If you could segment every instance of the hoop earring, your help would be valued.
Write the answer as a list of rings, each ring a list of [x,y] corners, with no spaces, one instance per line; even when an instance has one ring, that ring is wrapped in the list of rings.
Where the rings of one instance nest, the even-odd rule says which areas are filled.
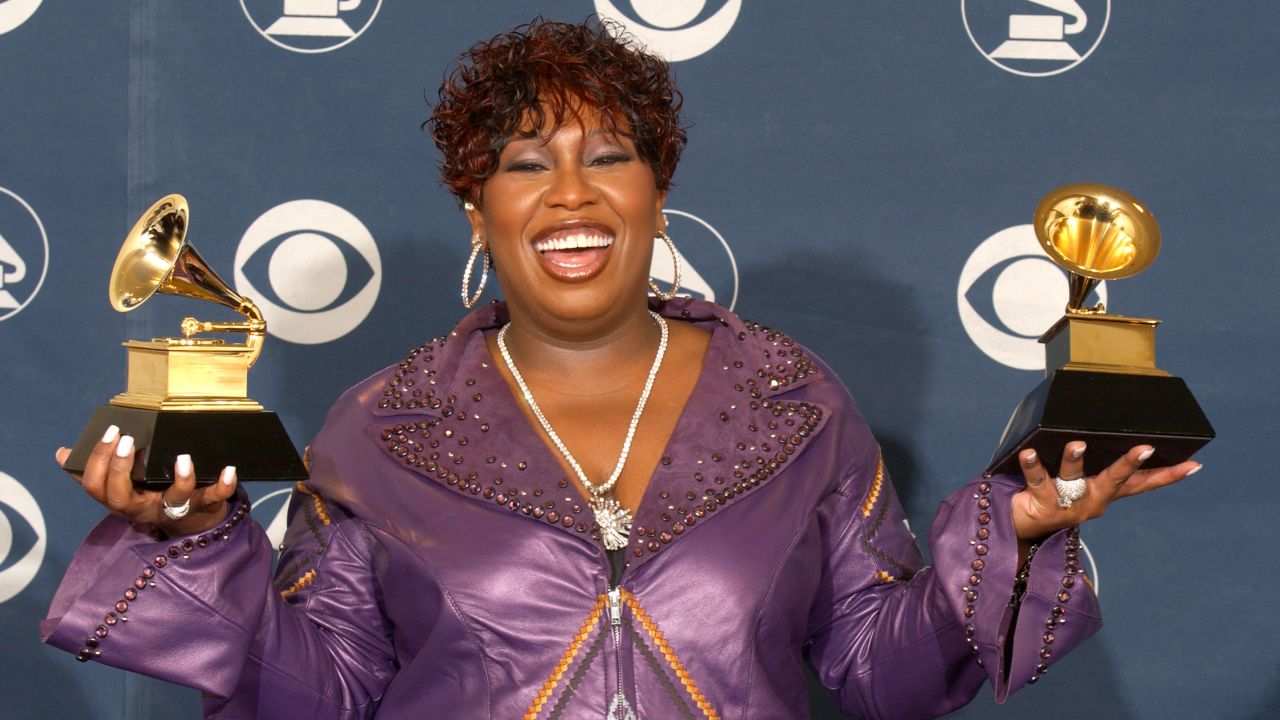
[[[672,299],[676,296],[681,285],[681,266],[679,256],[675,246],[668,234],[664,231],[660,231],[655,239],[661,239],[665,244],[672,257],[674,269],[674,277],[672,287],[667,291],[662,291],[651,278],[648,285],[657,298],[663,301],[668,301]]]
[[[462,278],[461,293],[462,304],[468,309],[473,307],[480,297],[487,281],[491,263],[489,252],[483,248],[483,243],[477,235],[473,240],[472,245],[473,249],[468,261]],[[469,295],[469,288],[474,264],[477,258],[483,252],[482,271],[478,287],[473,295]]]

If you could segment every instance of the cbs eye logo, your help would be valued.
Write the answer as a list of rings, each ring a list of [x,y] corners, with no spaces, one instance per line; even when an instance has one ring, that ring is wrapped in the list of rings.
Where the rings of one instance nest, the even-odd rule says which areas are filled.
[[[671,63],[691,59],[707,52],[725,38],[732,28],[741,10],[742,0],[725,0],[718,10],[708,10],[706,0],[685,0],[678,2],[667,0],[630,0],[635,18],[619,10],[612,0],[594,0],[597,15],[623,24],[628,32],[643,44],[648,51],[660,56]]]
[[[1089,566],[1089,576],[1095,596],[1100,597],[1100,591],[1101,587],[1100,578],[1096,561],[1086,544],[1081,539],[1080,543],[1081,547]]]
[[[987,60],[1006,71],[1020,76],[1039,77],[1054,75],[1070,70],[1088,58],[1101,42],[1109,23],[1111,0],[961,0],[961,11],[966,31],[972,43]]]
[[[23,485],[7,474],[0,472],[0,603],[10,600],[27,587],[37,574],[43,561],[46,547],[46,528],[42,513],[35,499]]]
[[[957,304],[961,322],[970,339],[989,357],[1007,366],[1023,370],[1044,370],[1045,364],[1044,349],[1037,339],[1063,315],[1069,296],[1067,274],[1047,257],[1035,236],[1033,226],[1028,224],[1007,228],[989,237],[974,250],[961,270],[957,291]],[[1107,302],[1106,282],[1097,285],[1095,301]]]
[[[676,246],[681,262],[681,294],[719,303],[732,310],[736,304],[739,286],[738,270],[732,249],[721,233],[704,220],[690,213],[667,208],[663,212],[667,222],[667,231]],[[665,243],[655,238],[650,274],[655,283],[664,290],[674,281],[674,270],[669,251]]]
[[[318,344],[338,339],[357,327],[372,310],[380,290],[382,270],[379,252],[370,231],[355,216],[339,206],[319,200],[305,199],[286,202],[267,211],[248,227],[236,250],[234,275],[237,292],[252,298],[262,311],[270,334],[298,344]]]
[[[0,3],[0,35],[16,28],[36,14],[36,10],[44,0],[10,0]]]
[[[8,0],[0,3],[0,35],[10,32],[28,20],[36,11],[41,4],[43,0]]]
[[[288,512],[290,504],[290,499],[294,491],[292,487],[287,487],[269,493],[252,502],[252,510],[258,518],[272,517],[270,523],[264,525],[264,531],[278,559],[281,545],[284,541],[288,524]]]

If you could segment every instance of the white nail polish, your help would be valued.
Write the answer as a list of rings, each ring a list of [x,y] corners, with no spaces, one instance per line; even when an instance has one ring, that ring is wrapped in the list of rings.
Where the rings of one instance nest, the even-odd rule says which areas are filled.
[[[127,457],[134,448],[134,439],[128,435],[124,435],[120,439],[116,447],[116,455],[121,458]]]
[[[1203,464],[1198,464],[1186,473],[1185,477],[1195,474],[1203,468]]]
[[[178,475],[184,477],[192,475],[192,460],[190,454],[181,454],[176,459],[176,471]]]
[[[119,427],[113,424],[107,428],[102,437],[101,442],[105,444],[109,444],[115,441],[119,434]]]
[[[1029,466],[1034,464],[1037,459],[1037,455],[1033,450],[1024,458],[1024,464]]]
[[[1083,445],[1078,448],[1072,451],[1072,458],[1077,460],[1081,458],[1084,454],[1087,446]]]
[[[236,466],[226,466],[222,472],[221,477],[221,482],[227,485],[231,484],[235,475]]]
[[[1154,454],[1155,450],[1154,448],[1150,448],[1138,455],[1138,460],[1144,462],[1150,458]]]

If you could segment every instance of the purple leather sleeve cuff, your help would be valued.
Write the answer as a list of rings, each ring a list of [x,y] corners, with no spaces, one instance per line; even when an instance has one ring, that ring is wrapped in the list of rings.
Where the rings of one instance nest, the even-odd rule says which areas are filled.
[[[1009,694],[1044,674],[1052,663],[1101,627],[1098,602],[1085,578],[1079,556],[1078,532],[1075,528],[1059,531],[1042,542],[1032,562],[1024,593],[1014,598],[1018,542],[1012,526],[1011,499],[1024,486],[1020,477],[997,476],[974,481],[944,501],[931,530],[931,548],[935,570],[950,607],[961,618],[975,663],[984,668],[995,689],[997,702],[1003,702]]]
[[[215,693],[226,693],[236,686],[242,666],[227,659],[246,656],[262,608],[261,589],[269,581],[272,555],[264,534],[250,522],[247,499],[242,495],[234,501],[224,522],[208,532],[159,541],[114,515],[101,520],[78,549],[53,599],[48,617],[39,624],[44,642],[72,653],[81,661],[93,660]],[[245,603],[242,594],[224,588],[240,584],[255,591],[256,601]]]

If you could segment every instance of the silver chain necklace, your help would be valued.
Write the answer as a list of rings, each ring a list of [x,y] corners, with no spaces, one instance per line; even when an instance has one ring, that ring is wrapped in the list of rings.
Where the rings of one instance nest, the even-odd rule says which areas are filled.
[[[668,344],[668,327],[665,319],[653,311],[648,312],[660,330],[660,342],[642,392],[630,422],[616,466],[607,481],[599,485],[591,483],[583,470],[546,418],[509,353],[505,339],[511,323],[502,327],[497,336],[497,344],[502,357],[539,424],[577,475],[580,482],[590,495],[589,505],[593,511],[606,550],[625,549],[632,523],[631,513],[621,505],[613,495],[613,489],[622,473],[639,420],[649,397]]]

